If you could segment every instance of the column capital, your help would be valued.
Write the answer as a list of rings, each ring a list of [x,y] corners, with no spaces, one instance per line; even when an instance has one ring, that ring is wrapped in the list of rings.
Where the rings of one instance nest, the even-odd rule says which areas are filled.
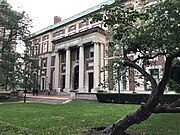
[[[70,47],[66,47],[65,50],[70,50]]]
[[[93,44],[99,44],[97,45],[104,44],[105,45],[107,43],[100,41],[92,41]]]
[[[78,47],[85,47],[83,46],[85,45],[82,44],[78,45]]]
[[[92,41],[93,44],[98,44],[100,43],[96,41]]]

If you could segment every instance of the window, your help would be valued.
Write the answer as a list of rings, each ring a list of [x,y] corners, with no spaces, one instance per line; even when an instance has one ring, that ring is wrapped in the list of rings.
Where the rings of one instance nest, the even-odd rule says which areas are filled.
[[[59,30],[53,33],[53,37],[55,37],[59,36],[63,34],[65,34],[65,29],[60,29],[62,30]]]
[[[42,58],[41,63],[41,67],[44,68],[42,67],[47,67],[47,58]]]
[[[82,22],[82,27],[85,27],[86,26],[86,22],[85,18]]]
[[[46,53],[48,50],[48,42],[45,42],[41,45],[43,45],[43,53]]]
[[[76,30],[76,25],[71,25],[73,26],[70,26],[68,31],[71,32]]]
[[[63,30],[59,30],[59,35],[65,34],[65,29],[61,29]]]
[[[150,69],[150,71],[151,75],[155,76],[159,75],[159,70],[157,69]]]
[[[66,61],[66,53],[63,52],[61,55],[61,63],[65,63]]]
[[[34,46],[34,55],[37,55],[38,53],[38,44]]]
[[[79,60],[79,48],[76,52],[76,60]]]
[[[36,38],[36,43],[41,41],[41,39],[39,37],[37,40]]]
[[[55,56],[52,56],[51,59],[51,66],[55,66]]]
[[[44,41],[49,39],[49,35],[47,35],[43,37],[42,40]]]
[[[53,33],[53,37],[55,37],[59,35],[58,32],[59,31],[57,31]]]
[[[88,25],[88,20],[84,19],[79,23],[79,28],[82,28]]]
[[[34,56],[34,46],[31,46],[30,49],[30,55],[33,56]]]
[[[89,56],[89,58],[93,58],[94,56],[94,47],[90,47]]]

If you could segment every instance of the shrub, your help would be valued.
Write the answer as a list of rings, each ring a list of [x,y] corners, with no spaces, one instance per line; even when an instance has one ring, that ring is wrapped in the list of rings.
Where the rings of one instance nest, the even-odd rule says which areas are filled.
[[[180,84],[179,84],[175,81],[174,80],[170,80],[168,85],[169,89],[169,91],[174,91],[178,93],[180,93]]]
[[[109,103],[124,103],[139,104],[143,102],[146,102],[148,100],[149,94],[130,94],[120,93],[122,94],[114,93],[97,93],[96,96],[97,96],[97,100],[100,102]],[[179,100],[180,94],[174,94],[168,95],[170,94],[165,94],[165,96],[164,94],[161,102],[164,103],[171,103],[177,100],[178,98]]]

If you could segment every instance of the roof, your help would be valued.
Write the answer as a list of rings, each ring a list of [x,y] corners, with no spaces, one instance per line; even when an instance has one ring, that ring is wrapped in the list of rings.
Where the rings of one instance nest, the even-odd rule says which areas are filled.
[[[108,5],[112,4],[115,0],[108,0],[108,1],[101,3],[98,5],[90,8],[86,10],[71,17],[61,21],[62,22],[59,22],[53,25],[51,25],[40,30],[36,32],[31,35],[33,37],[43,33],[50,30],[54,29],[70,22],[77,19],[89,14],[100,9],[102,5],[106,5],[104,4]]]

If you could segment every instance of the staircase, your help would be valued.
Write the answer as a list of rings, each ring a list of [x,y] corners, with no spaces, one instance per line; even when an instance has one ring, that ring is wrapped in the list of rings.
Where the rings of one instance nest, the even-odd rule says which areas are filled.
[[[26,98],[26,101],[29,102],[41,103],[54,104],[62,104],[67,103],[71,101],[70,97],[66,95],[56,95],[58,96],[50,95],[43,95],[33,96],[32,94],[28,94]]]

